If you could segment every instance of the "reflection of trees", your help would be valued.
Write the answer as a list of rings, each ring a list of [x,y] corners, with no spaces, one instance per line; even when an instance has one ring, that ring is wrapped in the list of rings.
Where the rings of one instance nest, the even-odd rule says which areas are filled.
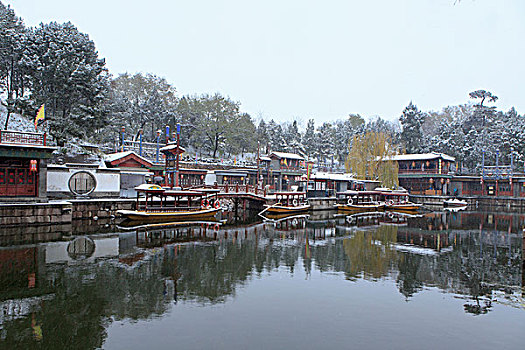
[[[390,271],[393,265],[393,262],[397,260],[397,253],[392,247],[392,243],[396,243],[397,230],[397,226],[393,226],[381,225],[376,230],[364,231],[358,231],[352,237],[344,239],[343,244],[345,253],[349,260],[344,271],[349,279],[353,279],[363,273],[365,277],[380,278],[386,276]]]
[[[421,263],[422,257],[418,255],[412,254],[402,254],[399,259],[398,266],[399,274],[397,278],[397,285],[401,293],[407,298],[411,297],[421,289],[423,285],[423,283],[418,273],[419,270],[422,265]]]

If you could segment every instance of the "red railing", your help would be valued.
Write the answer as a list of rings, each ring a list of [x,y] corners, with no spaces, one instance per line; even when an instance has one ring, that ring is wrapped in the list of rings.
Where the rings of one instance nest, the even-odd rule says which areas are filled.
[[[34,133],[22,132],[7,130],[0,130],[0,144],[12,144],[29,145],[33,145],[46,146],[46,133]]]
[[[260,188],[253,185],[241,185],[237,184],[227,185],[221,184],[223,185],[217,185],[216,188],[220,189],[222,194],[223,193],[248,193],[262,196],[266,196],[266,189]]]
[[[404,169],[400,168],[398,171],[399,174],[438,174],[440,170],[436,169],[423,169],[425,170],[419,169]],[[448,170],[444,169],[442,169],[441,174],[442,175],[448,174]]]

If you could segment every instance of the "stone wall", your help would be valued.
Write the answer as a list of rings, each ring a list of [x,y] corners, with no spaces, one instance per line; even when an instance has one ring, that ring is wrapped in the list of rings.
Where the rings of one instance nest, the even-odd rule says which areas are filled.
[[[72,219],[102,219],[116,217],[116,210],[131,210],[135,208],[136,199],[93,199],[85,200],[80,199],[68,201],[72,204]]]
[[[65,202],[58,202],[54,203],[32,203],[30,204],[20,203],[0,204],[0,225],[24,225],[47,224],[54,224],[71,223],[72,217],[72,207],[71,203]]]
[[[71,224],[73,219],[111,219],[116,217],[116,211],[123,209],[134,209],[135,205],[135,200],[129,199],[92,199],[88,200],[76,200],[46,203],[20,203],[0,204],[0,236],[10,235],[12,231],[34,233],[27,227],[31,225],[48,225]],[[7,230],[6,227],[16,227],[16,230]]]

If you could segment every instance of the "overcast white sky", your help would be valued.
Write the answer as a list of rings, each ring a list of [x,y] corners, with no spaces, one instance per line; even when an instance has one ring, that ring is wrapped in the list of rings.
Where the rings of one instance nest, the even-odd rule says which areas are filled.
[[[218,92],[242,103],[241,109],[256,117],[273,118],[280,121],[315,118],[318,123],[342,118],[351,113],[395,119],[411,99],[421,110],[438,110],[445,106],[468,102],[468,92],[485,88],[500,97],[496,106],[505,110],[514,105],[521,114],[525,113],[525,0],[463,0],[454,6],[454,0],[267,0],[261,1],[239,0],[95,0],[83,1],[61,0],[1,0],[11,6],[28,26],[55,21],[61,22],[70,21],[92,38],[112,74],[127,72],[150,72],[164,77],[177,88],[179,95]]]

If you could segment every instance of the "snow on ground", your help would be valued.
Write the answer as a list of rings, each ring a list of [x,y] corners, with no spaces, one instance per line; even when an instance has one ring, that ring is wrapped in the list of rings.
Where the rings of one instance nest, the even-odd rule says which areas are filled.
[[[34,124],[33,121],[18,114],[11,114],[9,119],[8,130],[20,131],[27,132],[35,132]],[[7,108],[2,104],[0,104],[0,129],[4,129],[7,113]]]
[[[59,163],[71,161],[78,162],[97,162],[99,159],[98,155],[88,152],[80,145],[91,145],[93,144],[74,138],[63,147],[58,148],[54,153],[56,162],[57,160]],[[32,118],[28,118],[15,113],[10,116],[7,129],[10,130],[24,132],[44,132],[41,128],[35,131],[34,122]],[[4,105],[0,103],[0,129],[4,129],[7,113],[7,109]],[[55,145],[52,139],[48,137],[49,146],[53,146]]]

